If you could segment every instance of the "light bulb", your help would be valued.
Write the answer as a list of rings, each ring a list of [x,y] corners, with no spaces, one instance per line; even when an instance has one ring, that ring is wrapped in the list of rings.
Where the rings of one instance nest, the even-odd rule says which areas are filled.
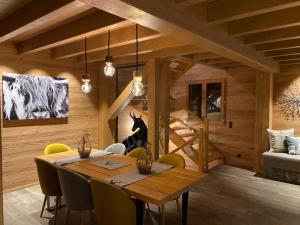
[[[140,96],[144,95],[145,90],[144,89],[144,84],[143,86],[142,82],[138,81],[134,81],[132,87],[132,94],[135,96]]]
[[[106,62],[106,66],[104,68],[104,74],[107,76],[112,77],[115,73],[116,70],[112,63],[113,62]]]
[[[91,84],[90,86],[89,82],[84,82],[82,85],[82,92],[86,93],[90,93],[92,89]]]

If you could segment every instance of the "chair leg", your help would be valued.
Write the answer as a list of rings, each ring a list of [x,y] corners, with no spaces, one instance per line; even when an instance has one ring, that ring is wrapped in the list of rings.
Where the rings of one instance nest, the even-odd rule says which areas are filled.
[[[67,225],[68,220],[70,212],[70,209],[68,207],[67,212],[65,219],[64,225]]]
[[[179,200],[179,198],[177,198],[176,201],[178,212],[179,217],[179,221],[181,221],[181,208]]]
[[[59,196],[56,196],[55,212],[54,223],[54,225],[56,225],[57,218],[58,212],[59,198]]]
[[[47,197],[47,210],[50,211],[51,210],[50,201],[50,197]]]
[[[43,213],[45,208],[46,202],[48,198],[48,196],[45,196],[44,199],[41,212],[40,217],[42,218],[43,217]]]
[[[91,208],[90,213],[90,219],[91,225],[93,225],[93,212]]]
[[[81,214],[81,225],[84,225],[85,213],[85,211],[82,211]]]
[[[164,225],[165,223],[165,205],[163,204],[160,208],[160,225]]]

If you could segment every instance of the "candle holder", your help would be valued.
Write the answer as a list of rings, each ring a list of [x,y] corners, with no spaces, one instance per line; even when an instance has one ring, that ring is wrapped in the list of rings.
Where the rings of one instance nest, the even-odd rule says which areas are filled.
[[[152,154],[150,146],[152,145],[148,143],[147,143],[144,148],[140,148],[140,150],[137,158],[136,165],[138,170],[140,174],[144,174],[146,175],[151,173],[151,171],[153,160]]]
[[[78,149],[78,153],[81,159],[82,158],[89,158],[91,151],[92,147],[91,146],[90,137],[89,139],[90,135],[91,134],[85,133],[82,137],[79,144]]]

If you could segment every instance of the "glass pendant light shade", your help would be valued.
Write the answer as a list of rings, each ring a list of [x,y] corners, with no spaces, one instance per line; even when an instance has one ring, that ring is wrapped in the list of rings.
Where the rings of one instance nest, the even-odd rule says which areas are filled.
[[[114,66],[113,65],[113,60],[112,56],[108,56],[110,55],[106,56],[105,63],[106,64],[104,68],[104,73],[105,75],[110,77],[114,75],[116,70]]]
[[[81,87],[82,88],[82,92],[85,93],[90,93],[92,89],[92,88],[89,82],[84,82]]]
[[[136,23],[136,69],[133,73],[133,77],[132,94],[135,96],[140,96],[144,95],[145,91],[144,84],[143,86],[142,79],[142,72],[139,70],[138,61],[139,63],[138,58],[138,26]]]
[[[115,74],[116,70],[114,66],[113,65],[113,58],[110,54],[110,31],[108,31],[108,40],[107,57],[106,55],[105,59],[104,74],[109,77],[111,77]]]
[[[87,59],[86,48],[87,42],[85,37],[85,43],[84,41],[85,49],[85,72],[82,76],[82,81],[83,83],[81,87],[83,93],[87,93],[86,94],[91,92],[92,88],[91,84],[90,83],[90,75],[88,73],[88,66]]]

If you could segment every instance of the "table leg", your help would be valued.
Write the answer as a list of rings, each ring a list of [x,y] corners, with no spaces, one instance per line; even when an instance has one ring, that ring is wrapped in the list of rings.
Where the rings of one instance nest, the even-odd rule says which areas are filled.
[[[185,192],[184,194],[183,192],[182,199],[182,216],[181,220],[182,218],[181,224],[183,225],[187,225],[188,209],[188,208],[189,192]]]
[[[136,199],[136,225],[143,225],[144,223],[144,215],[143,215],[144,213],[145,203],[142,201],[138,199]]]

